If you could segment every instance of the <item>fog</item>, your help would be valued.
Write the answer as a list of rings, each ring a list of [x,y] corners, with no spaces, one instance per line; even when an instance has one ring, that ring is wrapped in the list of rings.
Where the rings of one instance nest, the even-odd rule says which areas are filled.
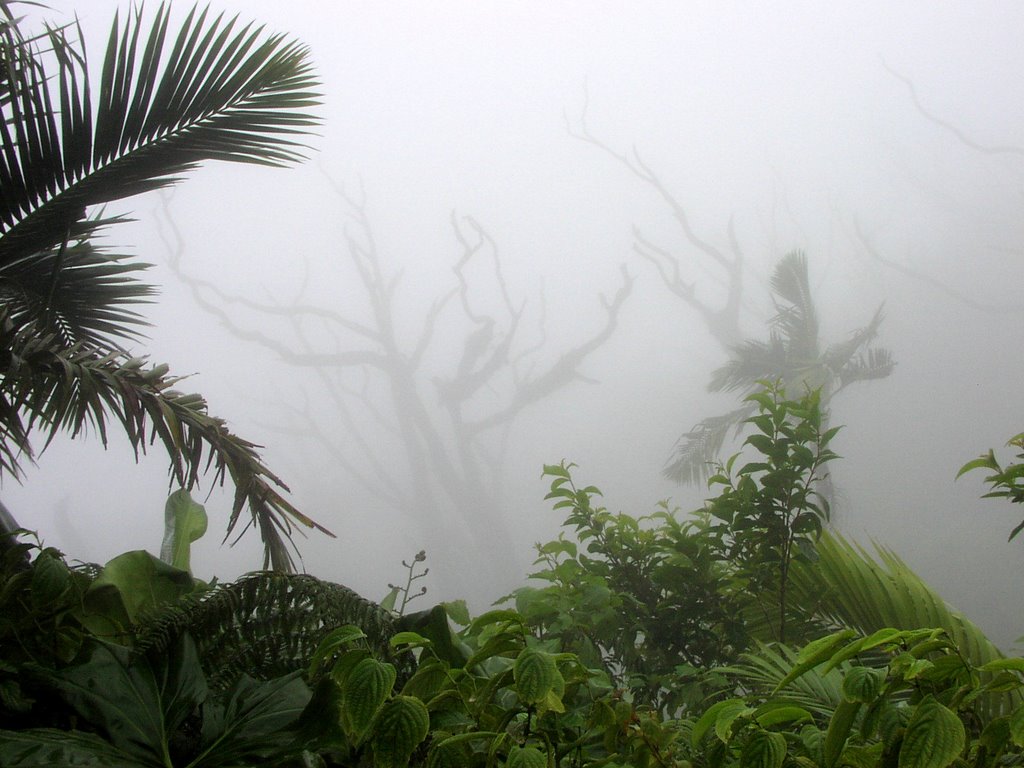
[[[699,310],[671,292],[638,241],[671,253],[701,302],[722,307],[729,278],[710,254],[743,252],[740,338],[764,338],[773,309],[766,277],[785,252],[805,250],[825,341],[840,341],[886,307],[878,342],[898,361],[892,376],[851,386],[832,401],[832,421],[846,425],[836,443],[837,528],[857,540],[887,545],[1005,648],[1020,635],[1022,543],[1005,541],[1021,513],[1002,501],[982,499],[981,473],[953,480],[960,465],[1019,432],[1024,262],[1024,83],[1018,75],[1024,7],[1010,2],[816,3],[267,2],[215,0],[213,6],[308,43],[323,87],[322,122],[304,165],[283,170],[208,163],[167,195],[151,194],[117,204],[136,221],[110,230],[105,241],[139,255],[161,295],[145,312],[153,326],[139,351],[189,377],[180,388],[201,392],[235,432],[266,447],[261,454],[290,487],[296,506],[338,535],[296,535],[304,570],[380,599],[417,549],[427,549],[431,600],[467,597],[479,609],[522,583],[533,557],[532,544],[556,536],[562,517],[546,500],[542,464],[573,461],[579,482],[599,486],[610,509],[645,515],[665,498],[685,511],[699,507],[705,490],[676,485],[661,475],[677,439],[700,419],[735,407],[736,396],[707,393],[708,375],[729,357]],[[567,352],[591,345],[570,379],[483,435],[474,496],[454,502],[438,489],[420,504],[399,434],[389,430],[392,384],[366,366],[327,371],[281,359],[305,348],[329,355],[368,347],[357,335],[275,310],[303,305],[330,309],[354,323],[373,323],[372,308],[346,236],[368,251],[371,236],[382,285],[393,279],[394,334],[412,356],[434,304],[448,294],[417,372],[417,392],[441,434],[450,438],[442,386],[466,357],[466,336],[487,326],[515,332],[507,368],[465,403],[467,420],[499,414]],[[55,440],[20,484],[5,478],[2,497],[22,523],[75,558],[101,562],[126,549],[159,547],[168,482],[166,459],[155,446],[139,464],[114,433],[106,452],[96,437]],[[197,576],[228,579],[263,562],[257,533],[222,546],[231,497],[206,483],[194,495],[208,506],[212,526],[192,557]],[[117,2],[53,3],[49,18],[79,16],[96,70]],[[481,233],[487,237],[459,274],[453,271]],[[669,202],[682,209],[693,235],[688,238]],[[655,174],[662,191],[634,171],[645,166]],[[617,306],[625,269],[633,289]],[[493,477],[481,456],[495,457]]]

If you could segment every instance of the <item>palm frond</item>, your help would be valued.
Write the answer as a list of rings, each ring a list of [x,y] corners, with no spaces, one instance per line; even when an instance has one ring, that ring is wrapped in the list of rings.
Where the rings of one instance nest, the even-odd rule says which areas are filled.
[[[331,629],[347,624],[360,626],[374,650],[386,658],[392,655],[388,641],[397,630],[392,614],[346,587],[304,575],[261,572],[251,574],[202,594],[186,598],[137,628],[136,648],[143,653],[162,653],[184,633],[189,633],[196,642],[201,664],[211,686],[219,691],[229,687],[243,672],[258,679],[269,679],[295,671],[308,669],[310,660],[319,643]]]
[[[0,281],[0,304],[6,308],[15,323],[34,323],[43,333],[53,333],[69,347],[84,338],[101,334],[107,337],[139,338],[141,326],[149,325],[142,316],[129,307],[148,302],[154,291],[152,287],[135,279],[133,275],[148,268],[148,264],[130,261],[126,255],[108,253],[86,240],[70,245],[56,248],[10,265],[6,271],[7,279]]]
[[[755,389],[758,381],[784,378],[789,371],[789,354],[782,338],[773,333],[768,342],[750,339],[732,347],[732,357],[728,362],[713,371],[707,389],[712,392],[728,392],[740,390],[747,394]]]
[[[833,532],[825,532],[817,544],[818,561],[812,565],[801,565],[792,573],[791,586],[794,602],[817,601],[821,614],[836,626],[852,628],[865,635],[887,627],[900,629],[943,628],[970,663],[976,667],[1002,657],[1002,653],[974,623],[953,609],[891,550],[875,544],[873,557],[862,547]],[[991,712],[1000,711],[1011,703],[1007,695],[991,695],[981,704]]]
[[[192,488],[203,472],[212,469],[215,484],[230,478],[236,489],[227,533],[230,537],[246,505],[251,515],[250,525],[258,526],[265,545],[265,563],[286,571],[294,565],[284,539],[290,539],[292,522],[331,533],[298,511],[277,489],[288,491],[284,483],[261,462],[255,445],[229,432],[224,421],[208,414],[205,400],[199,395],[178,393],[171,388],[181,380],[168,376],[166,366],[146,367],[144,360],[115,352],[107,353],[82,343],[69,348],[52,334],[40,334],[33,325],[14,323],[5,311],[0,311],[0,374],[4,379],[0,394],[0,468],[17,474],[20,453],[31,456],[30,435],[36,428],[45,432],[47,445],[61,431],[76,436],[91,426],[106,445],[108,420],[116,418],[138,456],[158,438],[171,460],[172,477],[183,487]]]
[[[99,98],[93,98],[85,57],[65,29],[49,29],[50,48],[56,64],[56,101],[34,46],[8,38],[3,56],[20,64],[8,67],[10,100],[0,121],[0,282],[12,281],[12,267],[41,259],[95,233],[106,221],[86,217],[87,208],[173,184],[179,176],[207,159],[280,166],[302,159],[304,146],[294,139],[318,123],[306,110],[319,100],[306,48],[279,35],[266,36],[257,28],[192,10],[173,41],[168,34],[169,7],[161,4],[147,30],[139,11],[130,14],[123,25],[115,17],[100,78]],[[115,334],[121,329],[117,324],[102,331]]]
[[[799,360],[812,361],[818,358],[819,322],[810,290],[807,257],[802,251],[794,251],[785,255],[778,263],[770,278],[770,285],[775,301],[777,315],[771,320],[771,325],[783,338],[790,357]]]
[[[663,475],[667,478],[683,484],[699,485],[710,476],[713,465],[717,461],[726,437],[731,429],[740,430],[745,419],[754,413],[754,408],[748,405],[725,414],[704,419],[679,438],[675,450],[675,458],[663,469]]]
[[[770,695],[797,664],[798,650],[786,645],[758,643],[755,650],[741,655],[740,661],[718,670],[735,677],[746,690],[755,694]],[[826,720],[831,716],[842,698],[842,680],[844,672],[850,668],[849,663],[844,663],[824,673],[818,668],[810,670],[789,683],[780,693],[785,698]]]

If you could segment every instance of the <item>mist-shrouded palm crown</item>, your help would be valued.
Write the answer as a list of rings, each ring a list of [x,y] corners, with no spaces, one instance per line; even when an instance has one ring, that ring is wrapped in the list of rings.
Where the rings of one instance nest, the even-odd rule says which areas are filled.
[[[770,282],[776,313],[769,323],[768,341],[748,339],[733,347],[731,360],[712,373],[708,389],[713,392],[739,392],[744,396],[758,389],[762,381],[781,381],[787,391],[796,394],[807,388],[821,390],[823,403],[853,382],[887,377],[895,366],[890,350],[871,346],[883,319],[882,307],[878,308],[867,325],[851,333],[847,340],[821,347],[818,316],[810,290],[806,255],[796,250],[783,257],[773,271]],[[706,418],[680,437],[673,456],[664,470],[665,476],[681,483],[698,484],[707,478],[730,430],[741,430],[746,419],[753,415],[756,405],[751,404],[718,416]]]
[[[173,184],[203,161],[218,160],[284,166],[303,159],[304,146],[296,140],[319,122],[308,110],[320,100],[305,46],[194,7],[172,34],[170,7],[162,4],[148,22],[137,9],[122,22],[114,16],[96,93],[78,24],[51,28],[32,38],[23,33],[10,0],[0,2],[0,389],[0,474],[20,475],[19,459],[33,456],[30,435],[39,430],[48,444],[59,431],[77,435],[90,426],[105,443],[111,422],[125,432],[137,455],[158,439],[170,456],[172,479],[188,489],[209,469],[215,483],[230,479],[236,490],[227,532],[230,536],[246,507],[263,538],[267,564],[286,570],[293,564],[287,545],[294,523],[325,530],[301,513],[281,494],[288,489],[261,461],[255,445],[232,434],[223,421],[208,415],[204,398],[174,391],[179,378],[128,353],[123,343],[139,340],[144,320],[134,307],[147,301],[153,290],[136,278],[148,265],[94,245],[93,236],[122,217],[104,217],[96,206]]]

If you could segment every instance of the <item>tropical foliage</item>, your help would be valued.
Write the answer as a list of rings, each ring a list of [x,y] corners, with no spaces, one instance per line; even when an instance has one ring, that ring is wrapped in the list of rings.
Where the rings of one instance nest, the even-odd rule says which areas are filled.
[[[280,166],[299,159],[296,135],[309,129],[314,84],[302,46],[192,10],[177,36],[168,36],[170,11],[162,5],[147,27],[139,11],[113,26],[96,101],[80,43],[61,28],[27,41],[6,0],[0,0],[0,111],[0,474],[17,475],[36,431],[46,438],[119,424],[137,451],[160,438],[181,488],[167,499],[161,557],[134,549],[101,565],[73,563],[23,530],[3,536],[0,560],[0,765],[16,768],[81,765],[156,768],[283,767],[658,768],[927,768],[1024,764],[1024,659],[1008,658],[883,545],[867,550],[828,530],[827,468],[835,459],[827,400],[851,382],[887,375],[893,364],[888,352],[870,347],[882,313],[844,343],[821,350],[803,255],[786,256],[772,277],[777,311],[768,343],[748,342],[712,379],[713,388],[745,391],[744,407],[726,418],[750,429],[739,453],[710,467],[711,499],[688,516],[662,502],[653,514],[637,517],[600,507],[598,487],[577,485],[570,462],[545,466],[554,508],[567,514],[559,538],[539,546],[531,582],[500,601],[514,604],[473,618],[460,601],[409,614],[410,601],[425,596],[425,552],[403,563],[408,575],[377,604],[338,584],[278,571],[254,572],[228,584],[199,582],[191,573],[191,544],[207,531],[207,512],[187,493],[206,465],[237,486],[231,528],[246,504],[263,534],[271,564],[284,568],[290,520],[314,526],[280,495],[281,484],[248,444],[207,414],[202,397],[176,393],[167,369],[130,356],[120,344],[137,339],[141,318],[132,307],[150,294],[135,276],[144,265],[94,246],[93,236],[114,221],[89,207],[172,183],[177,175],[210,158]],[[992,496],[1024,501],[1022,463],[1002,466],[991,451],[960,470],[988,469]],[[692,456],[712,445],[709,420]]]
[[[990,449],[987,453],[966,464],[959,470],[957,477],[976,469],[986,469],[992,473],[984,479],[992,490],[984,495],[984,498],[1004,498],[1015,504],[1024,503],[1024,461],[1011,463],[1003,467],[996,458],[994,451]],[[1010,439],[1006,445],[1022,452],[1016,454],[1015,459],[1024,460],[1024,433],[1021,433]],[[1013,528],[1009,536],[1010,541],[1024,529],[1024,521]]]
[[[732,359],[712,373],[708,388],[711,392],[740,392],[745,395],[757,391],[763,381],[778,382],[791,393],[817,389],[826,408],[834,395],[855,382],[883,378],[891,373],[895,365],[891,351],[872,345],[883,320],[882,306],[878,308],[867,325],[852,332],[847,340],[825,345],[820,337],[820,320],[811,292],[807,259],[804,253],[796,250],[782,257],[769,279],[776,314],[770,320],[768,341],[750,339],[732,347]],[[699,484],[711,474],[729,432],[741,429],[755,407],[747,401],[741,407],[721,415],[705,418],[679,439],[674,455],[663,473],[668,477],[682,483]]]
[[[203,397],[174,390],[181,380],[127,352],[123,343],[139,340],[143,317],[134,309],[153,293],[137,276],[147,265],[96,245],[95,237],[124,217],[106,215],[97,206],[169,185],[207,159],[281,166],[300,160],[303,147],[295,140],[317,122],[307,110],[316,103],[316,85],[306,49],[298,43],[192,9],[175,35],[170,30],[170,8],[162,5],[149,20],[138,9],[113,22],[98,85],[91,80],[83,41],[72,36],[78,27],[50,27],[34,40],[25,36],[8,0],[0,0],[0,53],[6,72],[0,83],[0,344],[0,472],[18,476],[21,457],[33,457],[32,434],[41,433],[47,445],[60,431],[76,436],[91,427],[106,444],[110,424],[117,424],[138,454],[158,438],[170,458],[173,480],[190,489],[209,468],[215,483],[230,479],[235,488],[229,534],[247,507],[264,540],[267,562],[278,568],[290,568],[291,557],[285,544],[293,523],[319,528],[285,498],[286,485],[260,461],[255,445],[231,433],[224,422],[208,414]]]

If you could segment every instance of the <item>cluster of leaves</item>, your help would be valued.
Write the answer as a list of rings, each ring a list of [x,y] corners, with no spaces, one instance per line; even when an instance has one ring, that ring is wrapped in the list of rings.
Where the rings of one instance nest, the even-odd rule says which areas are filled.
[[[193,579],[188,572],[174,567],[142,550],[124,552],[102,567],[92,564],[70,565],[60,551],[31,541],[19,541],[5,547],[0,579],[0,715],[10,724],[24,720],[32,722],[48,709],[45,694],[40,702],[36,675],[26,673],[30,668],[60,669],[74,660],[93,637],[122,642],[130,641],[132,628],[140,618],[191,593],[205,589],[207,585]]]
[[[1004,498],[1015,504],[1024,503],[1024,432],[1008,440],[1007,446],[1015,448],[1022,452],[1016,454],[1016,458],[1023,461],[1002,466],[997,459],[993,450],[966,464],[959,470],[957,477],[976,469],[984,469],[992,472],[984,479],[993,489],[982,498]],[[1024,528],[1024,520],[1012,529],[1008,540],[1015,538]]]
[[[675,726],[650,715],[642,715],[614,689],[603,672],[587,669],[576,654],[558,650],[555,642],[540,642],[531,635],[523,615],[511,610],[493,610],[471,621],[459,605],[436,609],[420,632],[404,631],[390,638],[394,650],[418,655],[417,671],[402,682],[395,666],[374,656],[359,627],[341,627],[324,640],[311,663],[310,676],[320,679],[303,723],[312,743],[334,764],[395,768],[411,764],[433,766],[490,766],[503,764],[515,768],[541,768],[554,765],[671,765],[678,738]],[[448,617],[465,624],[457,633],[450,631]]]
[[[257,681],[243,674],[223,695],[213,695],[205,680],[192,639],[188,636],[166,653],[151,655],[134,654],[122,646],[90,639],[78,663],[60,670],[34,669],[39,681],[55,691],[66,708],[89,730],[36,728],[0,732],[0,764],[14,768],[41,768],[58,765],[102,765],[147,768],[270,765],[302,754],[303,748],[296,743],[292,726],[310,699],[310,691],[298,672],[270,681]]]
[[[865,637],[846,629],[806,644],[792,660],[787,673],[770,690],[717,702],[691,721],[690,745],[702,763],[710,767],[734,765],[780,768],[784,765],[922,768],[943,768],[950,765],[990,766],[1019,764],[1024,756],[1023,658],[999,659],[974,667],[943,629],[898,630],[888,627]],[[994,717],[982,717],[980,704],[993,697],[1004,704]]]
[[[818,393],[810,392],[798,400],[788,400],[780,384],[763,381],[763,390],[748,396],[758,412],[747,421],[755,428],[743,445],[757,455],[738,468],[739,453],[717,469],[709,483],[721,493],[685,520],[664,503],[653,515],[636,518],[594,505],[601,492],[593,486],[576,487],[568,464],[545,466],[556,508],[570,510],[563,525],[574,533],[538,547],[540,568],[530,576],[546,586],[520,588],[511,597],[538,636],[578,653],[587,664],[605,669],[618,686],[629,690],[635,700],[668,714],[697,705],[727,682],[714,668],[731,662],[756,639],[785,640],[787,628],[795,622],[804,634],[821,628],[803,607],[787,599],[793,564],[812,561],[816,541],[828,516],[828,504],[818,491],[823,466],[836,457],[828,445],[839,429],[825,427]]]

